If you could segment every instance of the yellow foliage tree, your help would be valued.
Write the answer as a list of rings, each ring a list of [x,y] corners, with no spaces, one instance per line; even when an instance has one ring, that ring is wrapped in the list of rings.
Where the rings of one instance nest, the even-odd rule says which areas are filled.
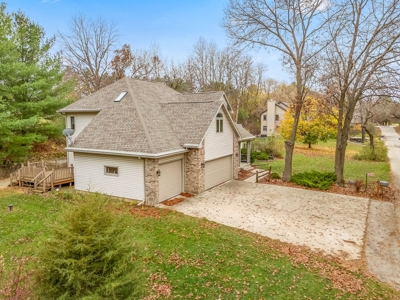
[[[337,118],[320,106],[315,98],[311,97],[307,97],[303,106],[296,135],[296,140],[305,144],[308,144],[310,149],[312,144],[316,144],[319,141],[326,141],[331,138],[335,138],[337,133]],[[285,139],[288,139],[294,122],[293,114],[291,106],[287,111],[283,120],[282,121],[278,131]]]

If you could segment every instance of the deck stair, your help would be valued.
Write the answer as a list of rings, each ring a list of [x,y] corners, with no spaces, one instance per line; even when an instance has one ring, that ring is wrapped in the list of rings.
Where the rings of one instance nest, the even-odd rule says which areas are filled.
[[[53,189],[56,186],[60,186],[63,184],[68,184],[71,186],[74,181],[74,169],[72,164],[69,168],[65,159],[63,160],[52,160],[29,163],[29,161],[26,166],[24,165],[19,169],[10,174],[10,186],[17,186],[33,188],[33,191],[39,193],[43,193]]]

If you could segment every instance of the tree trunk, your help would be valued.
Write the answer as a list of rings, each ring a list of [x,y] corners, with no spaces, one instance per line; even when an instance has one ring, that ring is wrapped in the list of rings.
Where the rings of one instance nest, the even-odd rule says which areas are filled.
[[[370,147],[373,149],[374,149],[374,137],[371,131],[369,130],[368,129],[365,125],[365,128],[363,125],[363,131],[364,129],[367,134],[368,134],[369,138]]]
[[[301,110],[301,105],[300,108],[298,106],[296,109],[294,120],[289,141],[285,141],[285,151],[286,151],[284,171],[283,173],[282,180],[286,182],[290,181],[292,173],[292,161],[295,142],[296,134],[300,116]]]
[[[365,143],[365,128],[363,125],[362,130],[362,143]]]
[[[294,147],[294,143],[292,143],[289,141],[285,141],[285,153],[286,151],[285,157],[285,161],[284,170],[282,178],[282,180],[286,182],[290,181],[292,172],[292,160]]]
[[[308,148],[311,148],[311,143],[308,143]]]
[[[344,182],[344,166],[345,156],[347,144],[347,133],[344,133],[345,130],[342,129],[342,134],[338,134],[337,138],[335,156],[335,173],[337,178],[336,181],[340,186],[343,186]]]

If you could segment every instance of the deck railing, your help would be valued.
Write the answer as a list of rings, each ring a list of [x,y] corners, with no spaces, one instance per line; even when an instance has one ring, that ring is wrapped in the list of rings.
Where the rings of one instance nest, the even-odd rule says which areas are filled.
[[[54,182],[62,181],[66,179],[70,179],[74,178],[74,173],[73,166],[65,168],[58,169],[54,169],[53,171],[54,177]]]
[[[29,185],[33,186],[35,190],[39,190],[45,192],[50,189],[53,189],[55,185],[60,185],[65,183],[69,183],[71,184],[74,180],[74,170],[73,166],[67,168],[67,162],[64,158],[64,160],[55,160],[36,162],[29,162],[27,166],[23,166],[19,169],[15,171],[10,174],[10,185],[18,184],[20,186]]]
[[[29,166],[22,166],[20,169],[20,175],[21,179],[25,179],[27,180],[35,178],[37,175],[44,171],[44,169],[43,167]]]
[[[63,168],[66,168],[67,166],[67,159],[55,159],[51,160],[43,160],[35,162],[29,162],[28,160],[27,165],[29,167],[45,167],[47,171],[48,170]]]

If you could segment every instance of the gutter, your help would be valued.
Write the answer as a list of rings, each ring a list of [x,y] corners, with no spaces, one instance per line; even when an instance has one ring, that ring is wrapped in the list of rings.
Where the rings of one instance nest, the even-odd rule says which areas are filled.
[[[202,148],[202,144],[198,145],[200,144],[183,144],[182,146],[185,148],[195,148],[200,149]]]
[[[237,140],[240,142],[249,140],[253,140],[257,138],[254,136],[252,137],[250,137]]]
[[[55,111],[58,113],[72,113],[89,112],[99,112],[102,110],[99,108],[97,109],[62,109]]]
[[[118,156],[125,156],[143,158],[157,158],[166,157],[171,155],[185,153],[190,151],[186,149],[184,149],[174,150],[155,154],[149,153],[133,152],[123,151],[105,150],[82,148],[67,147],[64,149],[68,152],[88,153],[95,154],[104,154]]]

